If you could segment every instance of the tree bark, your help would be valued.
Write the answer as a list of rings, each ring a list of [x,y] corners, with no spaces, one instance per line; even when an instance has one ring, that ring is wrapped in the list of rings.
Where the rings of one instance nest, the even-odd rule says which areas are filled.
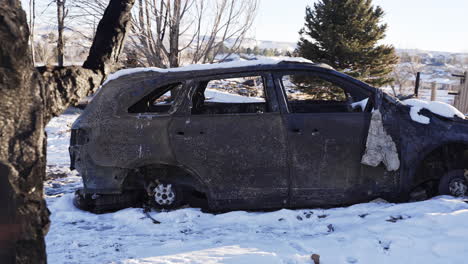
[[[112,62],[118,61],[118,58],[124,47],[124,41],[128,29],[128,25],[131,18],[131,9],[133,6],[135,0],[123,0],[121,1],[111,0],[105,11],[103,16],[97,27],[97,32],[95,36],[86,61],[84,62],[83,67],[88,69],[99,70],[106,74],[115,69],[116,65]]]
[[[179,37],[181,18],[181,0],[175,0],[173,3],[174,7],[173,7],[171,19],[170,23],[169,38],[169,67],[179,67]],[[171,12],[171,10],[168,11]]]
[[[3,243],[1,252],[8,263],[16,259],[16,263],[46,263],[44,236],[48,229],[49,222],[48,217],[49,213],[42,195],[43,181],[45,177],[45,160],[44,107],[43,103],[45,96],[43,87],[38,85],[39,77],[32,64],[28,43],[29,33],[26,20],[26,15],[17,1],[3,1],[0,7],[0,60],[0,173],[2,187],[2,197],[4,191],[8,193],[2,202],[2,212],[4,204],[8,206],[7,214],[1,213],[0,230],[9,230],[7,238],[0,238]]]
[[[64,48],[63,33],[64,29],[65,9],[65,0],[56,0],[57,12],[58,27],[57,52],[57,62],[59,67],[62,67],[64,63]]]
[[[134,0],[111,0],[102,20],[99,25],[90,55],[85,63],[86,67],[44,67],[35,69],[32,63],[28,44],[29,32],[25,15],[19,0],[0,0],[0,149],[0,263],[47,263],[46,257],[44,237],[48,230],[49,222],[49,213],[43,197],[43,182],[45,178],[46,154],[46,138],[44,127],[52,116],[60,114],[64,109],[98,87],[104,79],[108,69],[112,69],[122,48]]]
[[[30,11],[29,9],[30,15],[30,26],[29,24],[30,32],[30,44],[32,57],[32,61],[33,65],[34,65],[36,61],[35,56],[35,50],[34,37],[35,31],[34,33],[35,25],[35,0],[31,0],[29,1]]]

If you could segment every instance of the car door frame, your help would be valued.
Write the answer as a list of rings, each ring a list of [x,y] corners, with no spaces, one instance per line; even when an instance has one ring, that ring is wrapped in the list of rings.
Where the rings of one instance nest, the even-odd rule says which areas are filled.
[[[214,118],[217,116],[223,117],[231,116],[235,117],[250,116],[250,117],[260,115],[264,117],[268,115],[274,116],[278,116],[279,125],[277,126],[278,132],[283,138],[284,144],[284,158],[278,157],[284,163],[283,174],[285,183],[280,184],[285,186],[285,193],[281,195],[280,200],[271,203],[270,205],[268,199],[264,199],[260,201],[243,204],[236,201],[232,198],[224,200],[219,197],[223,196],[212,186],[206,186],[209,192],[208,196],[212,209],[239,209],[278,208],[286,206],[289,202],[289,184],[290,186],[289,168],[287,160],[287,145],[286,132],[278,98],[276,87],[274,83],[272,73],[268,70],[261,70],[259,71],[242,71],[230,73],[225,73],[197,76],[192,77],[187,83],[188,92],[181,106],[173,116],[172,120],[171,129],[183,129],[189,133],[183,132],[186,136],[197,136],[195,132],[187,130],[191,123],[194,123],[194,117],[199,116],[199,118]],[[202,82],[211,80],[241,77],[246,77],[248,76],[262,76],[265,92],[265,101],[268,102],[271,112],[266,112],[261,114],[257,113],[214,114],[207,115],[192,115],[192,109],[193,97]],[[181,163],[181,166],[186,166],[191,171],[197,173],[200,179],[208,177],[195,168],[184,163],[174,150],[174,155],[176,160]],[[175,140],[173,135],[171,141]],[[275,158],[273,154],[271,157]],[[272,197],[274,200],[276,197]]]
[[[279,97],[281,113],[282,112],[287,132],[288,148],[288,159],[290,166],[289,178],[290,186],[289,194],[290,202],[290,207],[298,207],[309,206],[309,204],[302,203],[296,201],[292,190],[295,179],[292,157],[293,156],[292,149],[291,128],[290,115],[295,114],[290,111],[289,104],[286,93],[281,82],[282,76],[304,73],[305,74],[312,74],[338,85],[347,92],[355,90],[362,93],[362,99],[365,97],[369,98],[369,103],[363,113],[348,113],[351,114],[356,114],[369,115],[367,123],[365,126],[366,136],[362,141],[363,152],[365,148],[365,141],[367,137],[367,131],[370,124],[370,113],[365,114],[375,105],[376,97],[375,99],[376,94],[369,89],[366,89],[352,82],[352,80],[347,80],[343,76],[339,76],[333,73],[319,71],[310,69],[306,70],[302,69],[298,70],[290,69],[286,69],[282,70],[278,70],[273,73],[273,79],[275,84],[275,88]],[[376,172],[380,173],[382,168],[365,167],[361,164],[361,175],[356,176],[358,177],[362,176],[362,174],[369,175]],[[333,205],[333,202],[327,201],[323,198],[318,201],[312,201],[310,205]],[[359,193],[356,201],[349,201],[349,203],[357,202],[367,195],[371,195],[374,190],[366,190],[366,193]],[[364,183],[362,188],[368,188],[373,189],[368,183]],[[347,202],[341,201],[337,204],[343,204]],[[322,113],[309,113],[319,115]],[[334,195],[328,195],[332,198]],[[324,113],[327,114],[335,114],[333,113]]]

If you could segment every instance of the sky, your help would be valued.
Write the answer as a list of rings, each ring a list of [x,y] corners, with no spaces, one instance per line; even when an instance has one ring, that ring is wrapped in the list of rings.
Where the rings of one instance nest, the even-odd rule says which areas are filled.
[[[468,0],[373,0],[374,4],[382,7],[385,12],[383,22],[388,24],[387,36],[383,43],[393,45],[397,48],[406,49],[415,49],[435,51],[462,52],[468,53]],[[304,24],[305,7],[319,0],[260,0],[260,5],[256,19],[251,33],[253,37],[259,40],[266,40],[290,42],[297,42],[299,38],[298,32]],[[51,0],[35,0],[42,8],[37,8],[42,10]],[[29,0],[22,0],[25,9]],[[52,6],[51,13],[55,10]]]
[[[387,38],[383,42],[387,44],[393,44],[396,48],[409,49],[416,49],[436,51],[463,52],[468,52],[468,0],[373,0],[374,4],[382,7],[385,12],[384,22],[388,24]],[[314,4],[315,0],[261,0],[260,6],[253,31],[254,37],[260,40],[269,40],[291,42],[296,42],[299,38],[298,32],[304,23],[305,7]]]

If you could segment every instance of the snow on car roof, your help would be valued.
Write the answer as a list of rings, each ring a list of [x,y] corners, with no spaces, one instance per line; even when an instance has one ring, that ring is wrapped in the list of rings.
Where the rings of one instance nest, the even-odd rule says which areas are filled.
[[[173,72],[196,71],[205,70],[219,69],[224,68],[238,68],[251,66],[264,65],[273,65],[278,64],[283,62],[287,62],[308,63],[313,64],[313,62],[309,60],[302,58],[294,57],[277,57],[271,58],[257,60],[241,61],[237,61],[221,63],[211,64],[194,64],[181,67],[175,68],[164,69],[155,67],[143,67],[126,69],[120,70],[114,73],[110,74],[106,80],[103,85],[122,76],[131,74],[139,72],[158,72],[162,73]]]

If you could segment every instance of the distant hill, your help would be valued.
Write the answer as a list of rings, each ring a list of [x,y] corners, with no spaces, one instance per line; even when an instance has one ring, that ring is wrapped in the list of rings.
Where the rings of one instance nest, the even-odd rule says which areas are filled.
[[[293,42],[281,42],[275,41],[261,40],[249,39],[245,39],[243,44],[242,45],[243,48],[253,48],[257,46],[258,48],[263,49],[277,49],[281,51],[291,51],[291,52],[295,50],[297,44]],[[226,42],[226,46],[230,46],[233,44],[234,40],[228,39]]]

